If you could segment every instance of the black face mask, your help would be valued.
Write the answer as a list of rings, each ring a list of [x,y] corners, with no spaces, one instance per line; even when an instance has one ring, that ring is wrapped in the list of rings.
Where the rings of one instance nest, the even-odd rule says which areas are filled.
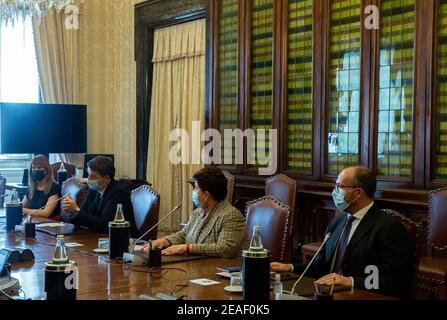
[[[35,181],[40,182],[44,180],[47,174],[46,170],[32,170],[31,173],[31,175]]]

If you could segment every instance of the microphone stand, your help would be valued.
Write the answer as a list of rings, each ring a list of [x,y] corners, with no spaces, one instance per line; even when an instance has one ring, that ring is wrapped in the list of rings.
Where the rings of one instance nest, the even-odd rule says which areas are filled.
[[[123,255],[123,260],[128,263],[130,263],[133,265],[138,266],[145,265],[147,261],[144,259],[140,257],[133,254],[136,244],[143,238],[169,217],[176,211],[182,207],[182,205],[178,205],[168,213],[164,218],[159,221],[141,236],[137,239],[135,240],[129,253],[125,252]]]
[[[331,233],[327,233],[322,244],[321,244],[319,248],[299,278],[294,284],[290,293],[291,294],[277,294],[276,299],[277,300],[308,300],[307,298],[301,297],[297,295],[295,295],[295,289],[297,285],[301,280],[318,255],[322,248],[332,235]]]

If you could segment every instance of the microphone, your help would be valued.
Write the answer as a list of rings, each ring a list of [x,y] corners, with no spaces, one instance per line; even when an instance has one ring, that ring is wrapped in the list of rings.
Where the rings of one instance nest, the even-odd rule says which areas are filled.
[[[294,294],[295,290],[295,289],[298,284],[304,276],[309,268],[312,264],[318,255],[322,248],[332,235],[330,232],[326,234],[322,244],[320,246],[315,254],[312,258],[299,278],[294,284],[290,293],[291,294],[277,294],[276,300],[301,300],[299,299],[307,300],[307,298],[304,298]]]
[[[135,240],[129,253],[125,252],[123,255],[123,260],[128,263],[131,263],[132,265],[139,266],[147,264],[147,259],[145,259],[139,256],[137,256],[133,254],[134,250],[135,247],[138,242],[139,241],[152,231],[161,223],[167,219],[169,217],[176,211],[182,207],[182,205],[178,205],[168,213],[164,218],[159,221],[141,236],[137,239]]]
[[[43,210],[48,206],[52,204],[56,203],[61,200],[67,196],[70,196],[70,193],[68,193],[63,196],[59,198],[58,199],[46,204],[40,208],[33,211],[28,215],[31,219],[32,217],[32,215],[37,212],[41,210]],[[36,216],[37,220],[39,220],[39,218],[40,217]]]

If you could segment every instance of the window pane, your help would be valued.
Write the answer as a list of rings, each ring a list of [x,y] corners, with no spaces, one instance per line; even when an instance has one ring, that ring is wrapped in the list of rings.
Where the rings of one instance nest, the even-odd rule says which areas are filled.
[[[13,24],[11,23],[7,24],[4,22],[0,24],[0,39],[1,43],[0,48],[0,101],[5,102],[39,102],[39,83],[32,25],[30,18],[27,18],[24,22],[20,19]]]
[[[0,101],[18,103],[23,102],[34,103],[39,102],[39,83],[33,33],[31,20],[28,18],[24,21],[21,19],[7,25],[3,22],[0,22]],[[21,183],[24,169],[28,167],[33,155],[28,154],[14,154],[6,155],[2,154],[0,157],[0,174],[7,178],[7,183]]]
[[[359,133],[360,77],[360,14],[361,0],[335,0],[330,2],[330,23],[329,46],[329,77],[330,81],[329,120],[328,155],[328,173],[336,174],[346,166],[357,165],[359,161],[358,153],[359,147],[358,137]]]
[[[218,64],[219,72],[218,76],[219,108],[219,131],[223,134],[225,129],[233,129],[237,128],[238,113],[237,112],[237,60],[238,38],[237,30],[238,22],[238,0],[220,0],[218,3],[219,24],[218,55]],[[233,165],[235,158],[235,144],[228,145],[229,150],[225,150],[225,144],[222,144],[222,153],[231,152]]]
[[[435,177],[441,179],[447,179],[447,1],[443,0],[440,3],[438,10],[438,38],[437,61],[437,73],[436,116],[436,134],[435,139],[436,143],[435,158]]]
[[[273,77],[273,33],[274,11],[274,1],[270,0],[253,0],[251,4],[251,59],[250,63],[251,69],[250,121],[252,130],[266,129],[265,130],[272,129],[272,99]],[[268,132],[265,136],[265,140],[251,145],[250,154],[252,159],[257,161],[255,149],[265,147],[266,156],[269,152]]]
[[[415,19],[415,7],[414,0],[384,0],[381,2],[380,43],[379,96],[378,133],[378,175],[389,176],[410,177],[412,164],[413,104],[413,58]]]
[[[291,0],[289,3],[288,38],[288,92],[287,97],[288,101],[287,110],[288,139],[287,168],[291,170],[310,172],[312,163],[312,0]]]

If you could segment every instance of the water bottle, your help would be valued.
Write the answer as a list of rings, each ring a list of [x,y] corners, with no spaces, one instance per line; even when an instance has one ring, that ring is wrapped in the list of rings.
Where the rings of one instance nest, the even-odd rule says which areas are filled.
[[[60,168],[57,172],[57,181],[60,187],[62,188],[62,183],[66,181],[68,177],[67,172],[65,168],[64,164],[62,161]]]
[[[12,191],[10,202],[6,202],[6,231],[15,231],[15,227],[18,225],[21,225],[23,216],[23,212],[22,203],[21,203],[16,189],[14,188]]]
[[[122,204],[117,204],[117,208],[115,216],[114,221],[119,223],[120,222],[125,222],[125,220],[123,212],[123,208]]]
[[[44,289],[47,300],[76,300],[76,295],[78,282],[76,264],[74,261],[70,260],[66,250],[65,240],[63,235],[58,235],[55,250],[52,259],[45,263],[44,276]]]
[[[110,259],[122,258],[124,253],[128,251],[130,238],[130,222],[126,221],[124,216],[122,204],[118,204],[116,212],[114,221],[109,222],[109,255]]]
[[[263,246],[260,233],[260,226],[254,226],[252,238],[251,238],[249,250],[245,250],[242,252],[243,262],[242,268],[243,288],[243,296],[244,300],[255,301],[259,301],[268,300],[270,295],[270,254],[269,250],[264,249]]]
[[[259,226],[254,226],[253,229],[253,234],[250,243],[249,251],[255,252],[259,252],[264,251],[260,233],[261,227]]]
[[[283,292],[283,285],[281,281],[281,277],[279,273],[276,273],[275,276],[275,281],[273,285],[273,292],[276,298],[277,294],[282,294]]]
[[[10,202],[13,203],[18,203],[20,202],[17,190],[15,189],[17,188],[13,188],[11,193],[11,197]]]
[[[64,235],[58,235],[57,237],[57,241],[52,261],[53,261],[53,264],[67,264],[69,261],[66,248],[65,243]]]

